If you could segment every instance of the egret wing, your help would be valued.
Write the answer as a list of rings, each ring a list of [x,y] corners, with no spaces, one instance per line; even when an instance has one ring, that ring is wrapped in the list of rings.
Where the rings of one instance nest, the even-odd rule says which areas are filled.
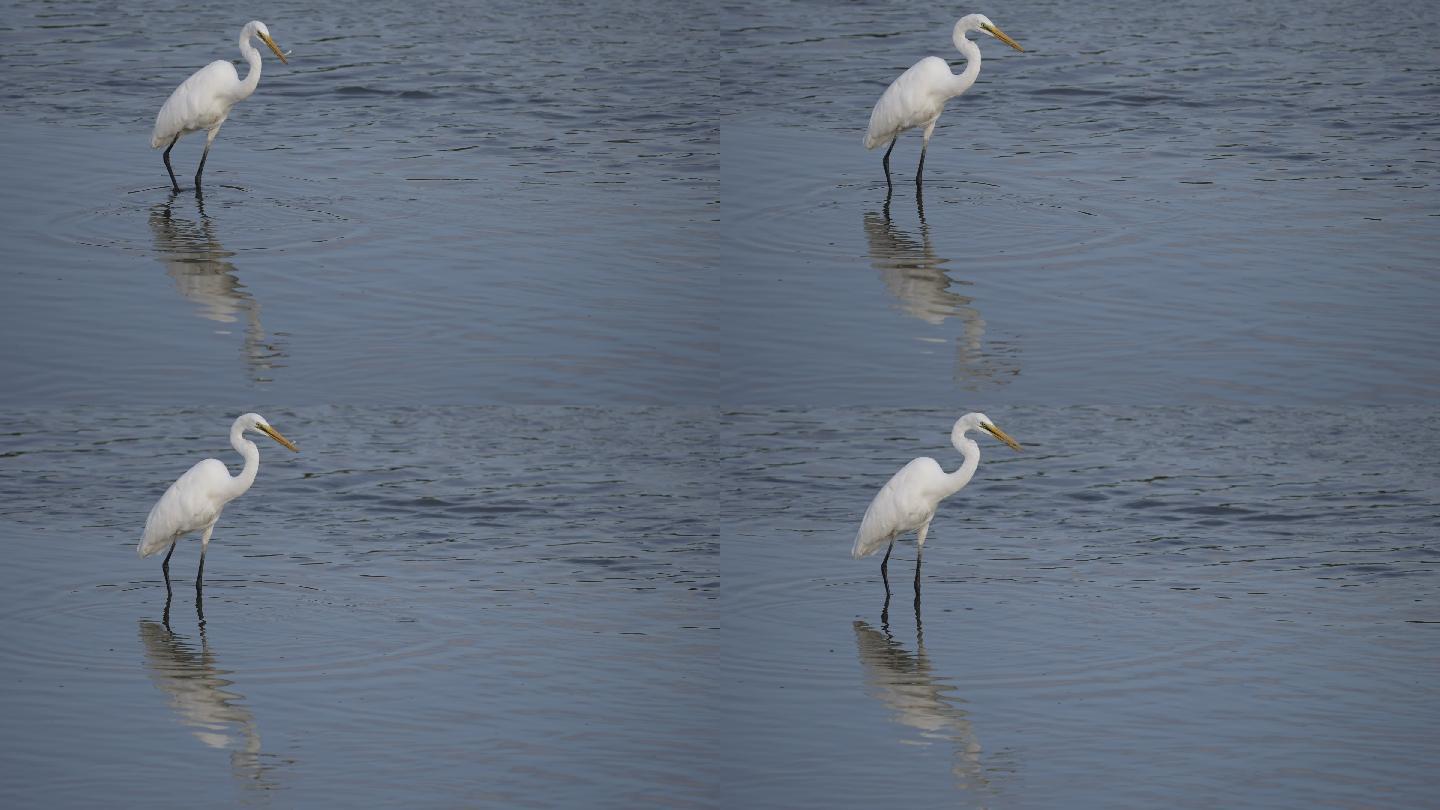
[[[921,457],[913,460],[893,475],[872,500],[863,517],[852,548],[852,557],[859,558],[873,553],[884,546],[898,534],[916,529],[932,516],[938,500],[929,497],[937,476],[943,477],[943,471],[933,458]]]
[[[946,61],[934,56],[922,59],[895,79],[886,89],[873,108],[864,142],[866,148],[871,149],[888,142],[904,131],[931,122],[942,113],[946,97],[938,90],[954,77]]]
[[[208,526],[217,519],[226,502],[223,496],[225,486],[232,480],[228,470],[221,461],[211,458],[197,463],[173,483],[155,504],[149,514],[138,550],[141,557],[147,557],[169,546],[181,536]]]
[[[230,61],[216,60],[192,74],[174,90],[157,115],[152,136],[152,149],[167,146],[176,136],[189,132],[209,129],[225,119],[235,101],[226,94],[240,84],[238,74]]]

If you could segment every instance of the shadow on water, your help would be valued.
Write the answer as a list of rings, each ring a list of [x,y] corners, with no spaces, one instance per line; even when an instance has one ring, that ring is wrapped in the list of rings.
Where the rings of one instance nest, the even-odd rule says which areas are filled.
[[[954,752],[952,770],[958,788],[972,793],[990,789],[990,782],[981,755],[982,749],[966,711],[958,705],[964,701],[953,694],[957,688],[934,671],[925,649],[918,591],[914,604],[916,627],[916,652],[910,652],[892,634],[889,622],[889,597],[887,593],[881,616],[881,630],[876,630],[863,620],[853,621],[858,655],[867,692],[892,712],[896,722],[917,731],[924,740],[947,743]]]
[[[139,632],[144,651],[146,669],[153,683],[166,694],[180,721],[191,729],[196,739],[209,748],[229,751],[232,773],[238,785],[246,789],[269,790],[278,787],[273,778],[276,766],[263,761],[261,738],[253,715],[244,705],[244,696],[228,689],[234,683],[224,677],[229,672],[218,667],[206,636],[201,599],[197,593],[196,606],[200,645],[198,649],[185,637],[174,632],[169,625],[171,598],[167,592],[164,624],[140,619]]]
[[[962,327],[955,344],[954,380],[964,385],[982,379],[1003,383],[1005,377],[1019,374],[1019,367],[999,361],[985,346],[986,321],[973,305],[974,298],[951,291],[953,285],[970,285],[969,281],[955,281],[944,268],[952,260],[936,255],[929,225],[925,217],[923,197],[917,189],[918,233],[912,233],[897,226],[891,215],[891,194],[887,193],[882,211],[864,213],[863,224],[871,264],[879,272],[887,290],[898,300],[902,312],[933,326],[940,326],[949,318],[956,318]]]
[[[196,305],[199,317],[220,323],[245,322],[242,356],[252,379],[257,383],[269,382],[271,370],[283,365],[285,353],[279,342],[268,337],[261,323],[259,304],[238,279],[235,266],[229,259],[236,254],[226,250],[214,234],[213,221],[205,212],[203,194],[195,194],[197,218],[193,220],[175,216],[174,209],[178,194],[171,192],[168,200],[151,208],[149,222],[159,257],[180,294]]]

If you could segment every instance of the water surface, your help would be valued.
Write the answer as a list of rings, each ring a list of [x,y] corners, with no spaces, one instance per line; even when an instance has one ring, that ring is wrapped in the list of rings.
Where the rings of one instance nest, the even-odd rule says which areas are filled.
[[[722,136],[727,282],[722,290],[724,399],[736,403],[926,405],[963,399],[1010,404],[1241,402],[1248,403],[1433,402],[1440,393],[1440,350],[1433,315],[1440,287],[1432,262],[1437,206],[1434,140],[1440,107],[1440,12],[1431,4],[1392,3],[1320,11],[1304,3],[1072,4],[1041,2],[983,10],[1027,49],[1019,54],[986,37],[978,84],[947,107],[929,149],[922,200],[912,180],[921,136],[903,135],[892,158],[897,184],[888,199],[880,155],[860,145],[871,107],[889,81],[926,54],[961,60],[949,41],[955,8],[865,5],[834,8],[796,2],[731,9],[722,41],[725,69],[735,88]],[[1361,33],[1382,18],[1388,34],[1383,43]]]
[[[0,337],[0,526],[9,550],[1,707],[16,729],[0,758],[0,803],[92,807],[100,796],[164,806],[202,795],[224,804],[415,806],[1134,806],[1419,806],[1436,794],[1436,475],[1440,278],[1434,271],[1437,7],[1396,3],[1317,11],[1307,4],[1026,4],[986,11],[1028,51],[989,47],[980,82],[942,118],[917,196],[914,133],[896,147],[894,190],[859,143],[871,104],[891,78],[926,53],[949,56],[954,9],[793,3],[715,8],[691,3],[412,5],[370,0],[254,11],[292,54],[232,116],[211,155],[205,194],[173,193],[148,136],[154,112],[181,77],[214,58],[232,58],[241,16],[215,5],[15,3],[0,38],[6,69]],[[936,517],[917,609],[908,590],[913,547],[896,552],[896,597],[884,600],[875,561],[846,558],[855,523],[880,482],[917,454],[957,464],[945,441],[955,416],[981,407],[1028,446],[1023,456],[989,445],[978,478]],[[259,483],[222,517],[200,597],[193,588],[194,542],[176,552],[174,596],[132,549],[150,504],[176,474],[205,454],[233,460],[223,441],[229,418],[254,406],[302,446],[299,457],[266,448]],[[183,179],[199,157],[194,136],[174,152]]]
[[[668,3],[582,8],[557,3],[439,4],[417,15],[409,4],[369,0],[263,11],[272,35],[292,53],[288,66],[268,59],[257,92],[235,108],[210,155],[202,200],[190,188],[204,138],[189,135],[172,155],[186,191],[172,196],[159,152],[148,148],[154,113],[184,76],[216,58],[238,59],[235,40],[246,19],[230,8],[144,3],[109,10],[78,3],[22,2],[13,6],[0,42],[7,66],[0,116],[9,175],[0,199],[0,243],[6,244],[6,294],[0,300],[7,401],[122,402],[171,406],[177,401],[310,403],[357,402],[705,402],[712,389],[714,351],[707,320],[718,191],[717,113],[702,47],[717,26],[704,7]]]
[[[988,440],[975,481],[940,507],[927,540],[918,610],[912,587],[914,542],[899,544],[889,563],[894,596],[886,602],[875,557],[851,561],[848,552],[865,505],[888,476],[912,457],[931,454],[952,470],[960,460],[947,443],[953,412],[875,409],[745,409],[726,414],[728,487],[721,499],[724,553],[723,796],[731,806],[867,807],[895,801],[938,807],[1210,807],[1419,806],[1434,796],[1440,697],[1433,674],[1440,651],[1440,552],[1434,535],[1440,512],[1434,464],[1440,421],[1431,410],[1251,409],[1212,406],[1140,409],[1128,407],[1015,408],[999,423],[1027,448],[1020,455]]]
[[[83,408],[10,411],[0,421],[6,451],[0,470],[0,532],[7,550],[1,708],[15,730],[0,747],[0,800],[7,806],[89,807],[106,795],[154,806],[208,803],[290,806],[714,806],[716,789],[718,708],[712,692],[719,631],[717,538],[702,505],[701,451],[713,439],[712,420],[682,409],[616,412],[581,408],[296,408],[265,415],[302,449],[294,456],[266,440],[257,484],[224,511],[208,553],[202,597],[192,587],[199,542],[185,540],[172,558],[173,600],[167,601],[158,558],[138,559],[134,549],[149,506],[174,476],[207,454],[235,463],[222,425],[200,410]],[[641,440],[662,429],[675,443],[659,447]]]

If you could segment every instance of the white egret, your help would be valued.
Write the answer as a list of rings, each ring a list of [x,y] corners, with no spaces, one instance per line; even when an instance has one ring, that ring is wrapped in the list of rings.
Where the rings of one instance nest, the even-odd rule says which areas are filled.
[[[951,432],[951,442],[964,458],[962,466],[952,473],[946,473],[934,458],[924,457],[914,459],[892,476],[872,501],[866,511],[852,547],[852,558],[860,558],[872,554],[882,546],[888,546],[880,569],[888,595],[888,560],[896,538],[910,531],[917,532],[916,588],[918,593],[921,556],[928,529],[940,502],[968,484],[977,469],[980,459],[979,444],[965,436],[968,431],[982,430],[1018,452],[1022,447],[983,414],[971,412],[958,419]]]
[[[236,419],[230,430],[230,443],[244,459],[244,466],[239,476],[231,476],[225,463],[213,458],[198,462],[171,485],[149,512],[138,552],[143,559],[169,546],[162,568],[168,589],[168,565],[178,539],[190,533],[203,530],[201,556],[195,584],[200,588],[205,555],[214,527],[227,503],[244,494],[253,484],[259,469],[259,451],[256,445],[244,436],[245,431],[252,430],[263,433],[293,452],[298,452],[298,448],[268,424],[264,418],[255,413],[246,413]]]
[[[251,21],[244,26],[239,36],[239,48],[249,67],[246,79],[241,81],[233,65],[227,60],[217,60],[195,72],[174,90],[157,115],[151,141],[152,148],[166,147],[163,157],[175,191],[180,191],[169,158],[171,149],[183,134],[204,130],[208,132],[205,148],[195,176],[196,189],[199,190],[204,166],[212,144],[234,105],[254,93],[261,75],[261,57],[259,51],[249,43],[253,37],[259,37],[284,64],[287,58],[270,36],[266,25],[259,21]]]
[[[975,82],[981,67],[980,47],[966,37],[967,32],[978,31],[996,38],[1019,51],[1024,49],[998,28],[984,14],[969,14],[956,22],[952,36],[955,47],[967,58],[966,68],[959,76],[953,74],[947,61],[935,56],[925,57],[903,73],[889,85],[873,108],[864,142],[867,150],[889,141],[883,162],[888,187],[890,183],[889,159],[899,135],[909,129],[924,126],[923,143],[916,176],[917,186],[921,183],[926,150],[937,121],[947,100],[963,93]]]

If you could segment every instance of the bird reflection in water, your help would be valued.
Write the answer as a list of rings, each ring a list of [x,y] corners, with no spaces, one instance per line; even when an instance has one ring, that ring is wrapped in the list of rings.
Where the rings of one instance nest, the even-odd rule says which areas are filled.
[[[250,376],[257,383],[269,382],[272,370],[283,365],[285,354],[279,342],[268,337],[260,321],[260,306],[236,276],[236,266],[228,260],[236,254],[223,248],[213,232],[213,222],[205,212],[203,195],[196,194],[197,219],[192,220],[177,216],[174,210],[177,195],[172,193],[167,202],[152,207],[149,220],[158,255],[180,294],[197,305],[196,314],[211,321],[228,324],[243,320],[245,325],[242,353]]]
[[[944,743],[953,748],[954,756],[952,770],[959,788],[971,792],[987,791],[991,786],[982,757],[982,749],[966,711],[961,706],[963,699],[955,695],[956,687],[934,671],[925,649],[918,593],[915,601],[916,647],[913,654],[894,638],[889,625],[889,597],[887,593],[881,616],[881,630],[876,630],[863,620],[853,621],[858,654],[867,692],[890,710],[899,724],[916,730],[923,744]]]
[[[272,777],[276,767],[262,752],[261,738],[253,715],[244,705],[244,696],[228,690],[234,683],[224,677],[230,673],[218,667],[207,640],[201,602],[197,593],[199,650],[185,637],[173,632],[169,625],[171,600],[167,595],[164,624],[142,619],[139,623],[139,634],[144,649],[146,669],[152,681],[168,698],[179,719],[203,745],[212,749],[229,751],[232,774],[239,785],[247,789],[270,790],[277,787]]]
[[[897,226],[891,216],[890,197],[887,193],[882,211],[864,214],[864,227],[872,266],[880,272],[883,283],[905,313],[933,326],[940,326],[949,318],[958,319],[961,331],[956,337],[954,379],[970,390],[976,390],[981,381],[1003,383],[1020,372],[1018,366],[1006,362],[1004,356],[1007,347],[992,340],[987,351],[985,337],[987,324],[973,304],[973,298],[953,291],[950,287],[971,282],[953,280],[945,270],[950,259],[936,256],[924,210],[923,199],[917,191],[918,236]]]

